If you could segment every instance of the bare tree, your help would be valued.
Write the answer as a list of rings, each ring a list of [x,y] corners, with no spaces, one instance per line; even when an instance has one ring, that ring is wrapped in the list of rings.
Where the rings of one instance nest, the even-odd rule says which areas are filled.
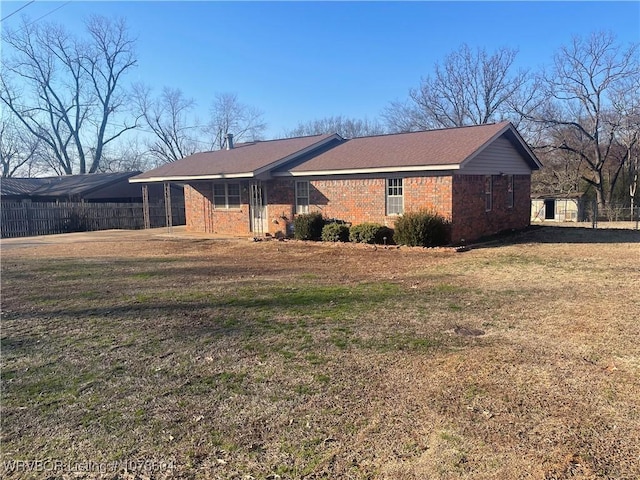
[[[332,116],[301,123],[294,129],[286,132],[285,136],[290,137],[323,134],[337,133],[345,138],[352,138],[366,136],[377,135],[385,133],[385,129],[379,122],[366,119],[360,119],[348,118],[341,116]]]
[[[134,41],[129,35],[124,20],[114,21],[95,15],[86,22],[87,36],[83,39],[75,38],[60,25],[31,23],[25,17],[21,29],[4,31],[2,37],[12,56],[5,62],[0,83],[0,99],[26,129],[43,143],[51,155],[52,167],[67,174],[96,172],[99,168],[105,146],[136,126],[135,122],[127,124],[122,116],[115,118],[127,109],[126,97],[121,87],[122,79],[136,64]]]
[[[2,177],[11,177],[19,174],[23,176],[30,176],[33,171],[40,171],[38,161],[40,158],[41,143],[39,139],[23,128],[16,124],[16,118],[8,112],[3,111],[0,120],[0,164]]]
[[[541,194],[547,194],[551,193],[564,195],[567,194],[574,194],[580,192],[581,172],[583,169],[579,156],[569,156],[553,149],[546,148],[542,149],[536,149],[535,153],[545,167],[533,173],[532,180],[532,193]]]
[[[434,67],[434,74],[423,79],[419,87],[410,90],[408,102],[394,101],[384,110],[383,115],[390,130],[398,132],[470,125],[484,124],[502,120],[510,114],[509,101],[527,83],[528,73],[523,71],[513,72],[517,50],[504,47],[489,55],[484,49],[472,50],[464,43],[458,50],[448,55],[442,64],[436,63]]]
[[[626,172],[623,171],[625,185],[629,194],[629,202],[631,218],[633,218],[636,206],[636,196],[638,189],[640,169],[640,74],[625,82],[621,82],[619,87],[612,97],[613,108],[619,121],[619,128],[617,134],[617,141],[622,146],[623,164],[626,168]]]
[[[119,142],[106,152],[104,153],[99,172],[121,172],[144,171],[159,166],[157,159],[151,155],[146,145],[142,145],[140,137],[136,136]]]
[[[229,133],[233,134],[235,141],[245,140],[248,141],[259,140],[267,125],[263,119],[263,112],[256,108],[242,103],[238,99],[237,93],[221,93],[216,95],[210,110],[211,118],[204,130],[209,137],[212,150],[221,149],[225,146],[226,137]]]
[[[198,151],[198,137],[199,129],[196,121],[192,116],[196,101],[185,97],[181,90],[165,87],[158,98],[152,98],[150,88],[137,84],[134,88],[134,96],[136,107],[143,121],[153,134],[153,139],[148,142],[149,153],[157,159],[159,164],[168,163],[181,159]]]
[[[640,66],[638,62],[638,44],[625,48],[617,44],[613,34],[598,31],[585,38],[575,37],[570,45],[562,47],[555,56],[552,68],[540,75],[537,96],[530,101],[537,106],[533,109],[522,108],[521,113],[530,119],[544,126],[548,133],[546,147],[564,152],[571,158],[579,157],[583,169],[581,173],[582,179],[595,189],[599,209],[606,209],[611,199],[626,158],[624,150],[620,148],[623,136],[628,135],[629,126],[637,132],[637,124],[629,124],[629,101],[637,101],[637,89],[634,96],[635,100],[620,94],[631,85],[638,85]]]

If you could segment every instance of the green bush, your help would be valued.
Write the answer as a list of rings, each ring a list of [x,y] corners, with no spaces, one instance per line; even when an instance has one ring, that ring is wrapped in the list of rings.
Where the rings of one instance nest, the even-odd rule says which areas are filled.
[[[425,247],[440,246],[448,244],[450,240],[450,223],[442,216],[436,212],[425,210],[415,212],[408,212],[399,217],[395,223],[394,242],[410,246],[421,246]]]
[[[369,222],[356,225],[351,227],[350,232],[350,240],[356,243],[381,244],[385,243],[385,236],[386,238],[386,243],[389,244],[393,243],[393,230],[388,227],[375,223],[367,223]]]
[[[323,228],[321,237],[322,241],[329,242],[345,242],[349,241],[350,231],[348,226],[344,224],[336,223],[327,223]]]
[[[296,216],[294,220],[294,238],[300,240],[320,240],[325,221],[320,213],[309,213],[307,214],[301,214]]]

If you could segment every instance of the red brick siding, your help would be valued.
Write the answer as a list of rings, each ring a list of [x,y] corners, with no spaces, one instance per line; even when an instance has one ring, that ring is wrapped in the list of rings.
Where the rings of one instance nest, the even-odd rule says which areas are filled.
[[[386,216],[386,179],[382,178],[374,179],[350,179],[316,180],[310,181],[310,211],[320,211],[326,218],[334,218],[357,224],[368,222],[376,222],[390,226],[394,226],[396,216]],[[451,176],[403,178],[404,211],[414,211],[426,208],[435,210],[448,218],[451,216]]]
[[[509,229],[523,228],[529,225],[530,211],[530,175],[514,175],[514,209],[507,208],[507,177],[493,176],[493,203],[491,212],[485,212],[484,175],[446,175],[441,176],[408,177],[403,179],[404,212],[415,211],[425,208],[434,210],[452,221],[452,241],[456,243],[462,240],[471,241],[481,236]],[[386,178],[368,179],[318,179],[310,181],[310,211],[319,211],[327,218],[335,218],[355,224],[366,222],[376,222],[393,227],[396,217],[386,215]],[[248,182],[241,183],[241,208],[236,210],[217,210],[213,208],[212,186],[210,182],[190,184],[185,187],[185,208],[188,231],[240,235],[251,235],[248,192]],[[279,232],[286,233],[295,213],[295,179],[277,179],[263,183],[268,203],[264,229],[272,234]]]
[[[405,212],[416,211],[423,209],[433,210],[448,219],[451,219],[452,211],[452,176],[441,176],[405,178],[403,182],[404,192]]]
[[[240,209],[214,209],[213,204],[213,192],[212,183],[207,182],[185,185],[185,204],[186,230],[192,232],[202,232],[245,236],[250,234],[250,227],[248,197],[246,185],[241,183],[241,204]]]
[[[484,191],[485,179],[484,175],[454,175],[453,182],[452,242],[457,243],[464,239],[467,243],[482,236],[492,234],[511,229],[520,229],[529,225],[530,215],[530,190],[531,184],[529,175],[514,175],[514,208],[507,208],[507,176],[493,176],[492,195],[492,209],[487,212],[485,208],[485,196]]]
[[[295,210],[295,181],[287,179],[285,180],[277,180],[265,182],[266,192],[266,197],[268,202],[267,211],[267,222],[264,229],[273,235],[278,233],[287,234],[288,230],[288,225],[292,223]]]

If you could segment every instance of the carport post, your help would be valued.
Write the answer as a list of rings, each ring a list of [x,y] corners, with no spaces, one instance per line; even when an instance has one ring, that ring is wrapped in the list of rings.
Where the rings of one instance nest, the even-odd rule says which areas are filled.
[[[144,229],[149,229],[150,227],[149,199],[148,194],[148,185],[143,183],[142,188],[143,210],[143,219]]]
[[[171,195],[170,182],[164,182],[164,192],[166,225],[170,234],[172,231],[172,216],[171,199]]]

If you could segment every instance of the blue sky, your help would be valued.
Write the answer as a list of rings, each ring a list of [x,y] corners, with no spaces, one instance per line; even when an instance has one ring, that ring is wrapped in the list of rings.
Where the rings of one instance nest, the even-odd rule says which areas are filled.
[[[612,30],[622,43],[640,42],[640,2],[271,2],[161,2],[149,1],[127,2],[62,2],[36,1],[2,22],[2,28],[19,25],[22,13],[39,22],[64,23],[70,30],[81,30],[83,18],[92,13],[126,18],[131,31],[137,38],[139,65],[128,81],[143,81],[158,91],[164,86],[179,88],[188,96],[195,99],[201,116],[205,116],[216,92],[236,92],[240,101],[261,109],[268,124],[265,138],[274,138],[301,122],[333,115],[374,119],[390,101],[406,98],[408,89],[418,85],[421,77],[430,74],[434,64],[463,43],[492,50],[502,46],[519,49],[518,67],[536,69],[549,62],[558,47],[569,42],[573,35],[585,35],[597,30]],[[2,1],[0,14],[3,18],[29,2]]]

